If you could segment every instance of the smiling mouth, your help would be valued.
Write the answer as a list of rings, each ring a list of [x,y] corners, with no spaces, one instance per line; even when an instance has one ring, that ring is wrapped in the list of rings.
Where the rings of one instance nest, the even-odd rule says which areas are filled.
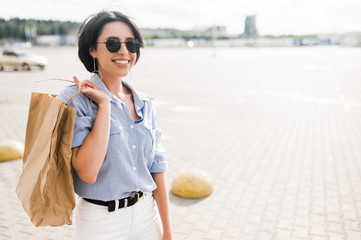
[[[114,62],[118,64],[124,65],[128,64],[129,61],[127,60],[115,60],[112,62]]]

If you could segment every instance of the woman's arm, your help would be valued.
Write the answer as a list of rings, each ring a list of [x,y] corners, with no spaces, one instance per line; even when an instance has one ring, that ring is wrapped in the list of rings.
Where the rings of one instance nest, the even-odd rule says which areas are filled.
[[[164,174],[165,173],[161,172],[159,173],[152,173],[152,176],[157,186],[157,189],[153,191],[154,197],[156,201],[163,227],[163,236],[162,240],[168,240],[172,239],[172,233],[170,220],[169,211],[169,205],[167,188],[166,186]]]
[[[85,95],[97,103],[99,108],[93,127],[81,146],[73,149],[72,156],[72,165],[81,179],[88,183],[93,183],[96,181],[98,173],[104,161],[108,145],[110,128],[110,102],[106,93],[96,88],[94,84],[88,81],[79,82],[75,77],[74,79],[79,88],[80,87],[87,86],[82,91]]]

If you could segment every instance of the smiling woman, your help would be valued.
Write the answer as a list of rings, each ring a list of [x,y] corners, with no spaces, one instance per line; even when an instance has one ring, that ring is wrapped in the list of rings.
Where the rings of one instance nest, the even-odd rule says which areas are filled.
[[[89,72],[95,73],[90,80],[80,82],[74,77],[76,85],[64,89],[59,95],[60,100],[67,101],[73,93],[81,89],[81,93],[70,104],[77,109],[72,148],[72,160],[74,187],[75,191],[79,197],[75,219],[75,239],[137,239],[164,240],[172,238],[168,209],[168,198],[164,176],[167,166],[165,152],[160,142],[161,132],[156,126],[156,114],[151,99],[145,95],[137,91],[122,79],[129,73],[140,57],[140,49],[143,44],[142,37],[138,28],[128,17],[119,12],[111,11],[103,11],[86,19],[79,30],[78,51],[79,58]]]
[[[114,22],[113,20],[107,16],[99,16],[96,20],[90,16],[84,22],[80,28],[79,33],[79,48],[78,52],[80,60],[81,60],[86,68],[89,72],[93,72],[94,68],[93,59],[91,55],[89,55],[89,49],[92,48],[95,50],[97,49],[97,42],[106,42],[102,40],[98,41],[98,37],[103,30],[102,27],[108,23]],[[143,43],[141,34],[137,26],[131,22],[129,18],[122,14],[116,16],[117,12],[110,12],[115,15],[113,17],[120,19],[116,22],[122,23],[127,25],[131,32],[132,38],[136,39],[142,47]],[[136,63],[140,56],[139,47],[136,52]],[[88,26],[92,26],[98,24],[93,28]],[[97,69],[97,61],[95,64]]]
[[[131,69],[134,65],[136,61],[137,56],[136,51],[132,52],[125,47],[121,48],[120,42],[133,41],[140,41],[134,39],[134,35],[128,25],[122,22],[112,22],[105,25],[102,32],[98,38],[97,45],[90,48],[90,54],[97,63],[98,69],[93,69],[102,73],[104,80],[107,79],[121,76],[122,77],[126,76]],[[119,48],[116,50],[114,46],[116,41],[119,42]],[[98,44],[108,42],[108,44]],[[138,49],[139,52],[139,46]]]

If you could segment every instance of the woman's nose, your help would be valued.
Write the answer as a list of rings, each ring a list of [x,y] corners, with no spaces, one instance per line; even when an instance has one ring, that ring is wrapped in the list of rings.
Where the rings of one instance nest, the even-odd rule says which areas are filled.
[[[128,52],[128,50],[126,46],[126,42],[120,42],[120,49],[118,50],[118,54],[127,54]]]

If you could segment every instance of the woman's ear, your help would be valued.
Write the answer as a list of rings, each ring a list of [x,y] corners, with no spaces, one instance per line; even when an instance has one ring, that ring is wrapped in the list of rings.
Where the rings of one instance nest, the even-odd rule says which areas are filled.
[[[92,46],[92,48],[89,48],[89,54],[94,58],[96,58],[95,50]]]

